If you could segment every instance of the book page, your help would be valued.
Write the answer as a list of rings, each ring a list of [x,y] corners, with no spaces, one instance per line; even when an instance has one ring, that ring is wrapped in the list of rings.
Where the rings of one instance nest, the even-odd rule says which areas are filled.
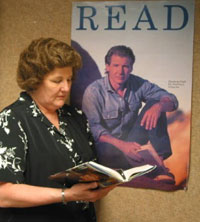
[[[106,167],[95,162],[89,162],[90,167],[94,168],[95,170],[99,170],[98,171],[103,173],[107,175],[115,178],[120,181],[123,181],[123,178],[120,174],[120,173],[113,169]]]
[[[146,165],[133,168],[129,169],[125,171],[124,172],[125,178],[126,176],[126,181],[129,181],[131,177],[132,178],[133,178],[144,174],[153,170],[153,168],[154,170],[156,166],[151,166],[153,165],[146,164]]]

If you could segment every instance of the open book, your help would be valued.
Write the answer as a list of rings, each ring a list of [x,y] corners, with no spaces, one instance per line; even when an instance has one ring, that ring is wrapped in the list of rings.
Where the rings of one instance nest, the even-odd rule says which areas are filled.
[[[153,170],[156,166],[154,165],[150,165],[148,164],[126,170],[118,169],[112,169],[92,161],[87,162],[69,169],[62,171],[50,176],[49,179],[56,181],[63,184],[63,183],[72,185],[76,183],[98,182],[100,187],[104,187],[109,186],[113,184],[118,184],[127,182],[131,180],[136,177],[143,175]]]

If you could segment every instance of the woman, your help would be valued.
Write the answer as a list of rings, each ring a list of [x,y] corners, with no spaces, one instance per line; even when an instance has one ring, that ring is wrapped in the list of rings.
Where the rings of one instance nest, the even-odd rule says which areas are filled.
[[[78,53],[65,43],[56,40],[52,38],[41,38],[34,41],[21,53],[18,66],[17,77],[18,84],[23,91],[20,95],[19,99],[4,109],[0,114],[0,215],[1,221],[17,222],[43,221],[41,222],[54,221],[76,221],[80,222],[85,221],[96,221],[93,202],[103,197],[113,188],[97,189],[98,183],[78,184],[65,188],[61,185],[48,179],[50,175],[64,169],[66,169],[90,160],[95,160],[94,145],[87,121],[82,112],[65,104],[69,96],[72,82],[75,76],[75,72],[81,67],[81,59]]]

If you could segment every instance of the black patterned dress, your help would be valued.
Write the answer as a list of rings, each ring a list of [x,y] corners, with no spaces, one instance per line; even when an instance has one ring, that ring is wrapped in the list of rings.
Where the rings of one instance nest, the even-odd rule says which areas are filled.
[[[3,110],[0,114],[0,181],[7,182],[47,187],[61,188],[62,185],[47,179],[50,175],[62,170],[90,160],[95,160],[95,156],[93,139],[89,129],[88,123],[82,111],[67,105],[58,110],[59,122],[60,129],[58,130],[41,112],[30,96],[26,93],[22,92],[18,100]],[[94,207],[92,203],[76,202],[70,202],[66,205],[61,204],[53,204],[44,206],[27,208],[18,208],[0,209],[0,217],[2,222],[8,221],[11,222],[29,222],[38,221],[45,222],[56,221],[83,222],[96,221],[95,216]]]

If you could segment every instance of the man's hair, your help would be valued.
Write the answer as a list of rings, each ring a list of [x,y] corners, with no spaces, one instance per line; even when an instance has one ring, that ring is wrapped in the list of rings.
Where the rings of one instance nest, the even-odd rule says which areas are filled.
[[[45,75],[57,68],[72,67],[73,73],[73,78],[74,80],[76,71],[80,68],[82,64],[81,57],[72,47],[65,43],[60,41],[53,38],[38,38],[40,39],[33,40],[27,48],[23,50],[20,56],[18,64],[17,73],[17,82],[20,88],[28,92],[37,89],[43,80]]]
[[[128,57],[130,59],[131,63],[131,65],[133,65],[135,61],[135,56],[131,48],[123,45],[119,45],[115,46],[112,46],[114,47],[110,48],[105,57],[105,64],[106,64],[110,65],[111,61],[112,54],[113,55],[117,55],[121,57]]]

